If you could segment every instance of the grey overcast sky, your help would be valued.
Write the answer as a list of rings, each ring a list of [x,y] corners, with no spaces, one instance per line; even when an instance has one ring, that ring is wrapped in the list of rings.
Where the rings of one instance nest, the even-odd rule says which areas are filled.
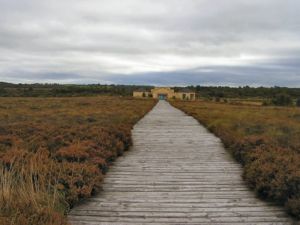
[[[300,0],[294,0],[46,0],[0,0],[0,81],[19,83],[45,82],[56,83],[108,83],[170,85],[222,85],[281,86],[300,87]]]

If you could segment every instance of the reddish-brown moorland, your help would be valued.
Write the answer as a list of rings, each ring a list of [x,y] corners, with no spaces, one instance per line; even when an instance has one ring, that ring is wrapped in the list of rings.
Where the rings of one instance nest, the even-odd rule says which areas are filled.
[[[89,197],[100,189],[103,176],[111,162],[131,146],[131,129],[136,122],[154,106],[155,100],[141,100],[129,98],[109,97],[75,97],[73,98],[0,98],[0,224],[34,225],[39,224],[67,224],[64,213],[73,205],[81,199]]]

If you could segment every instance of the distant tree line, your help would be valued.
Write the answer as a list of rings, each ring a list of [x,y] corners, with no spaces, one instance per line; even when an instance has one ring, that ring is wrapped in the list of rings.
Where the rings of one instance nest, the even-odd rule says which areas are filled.
[[[133,91],[138,89],[142,89],[150,91],[153,86],[133,85],[111,85],[101,84],[79,85],[71,84],[67,85],[59,84],[16,84],[0,82],[0,97],[53,97],[84,96],[107,95],[127,96],[131,96]],[[224,101],[229,98],[259,98],[264,99],[264,105],[291,105],[295,104],[300,106],[300,88],[274,87],[251,87],[247,86],[241,87],[213,86],[202,86],[198,85],[196,86],[188,86],[187,88],[196,92],[198,96],[206,98],[213,98],[217,100],[224,99]],[[176,91],[183,87],[174,87]]]
[[[226,100],[228,98],[260,98],[264,100],[264,105],[270,105],[287,106],[297,104],[295,105],[300,106],[300,88],[274,87],[251,87],[247,86],[241,87],[227,87],[222,86],[214,87],[201,86],[189,86],[188,88],[193,90],[200,96],[208,98],[214,98],[218,101],[222,98]]]
[[[123,85],[104,85],[100,84],[82,85],[78,85],[72,84],[68,85],[56,84],[15,84],[0,82],[0,97],[59,97],[82,96],[107,95],[126,96],[131,96],[134,90],[141,89],[141,88],[149,90],[153,87],[147,86]]]
[[[189,86],[188,88],[193,90],[195,91],[202,96],[207,97],[233,98],[248,98],[252,97],[271,98],[275,97],[278,94],[284,93],[292,97],[292,98],[296,98],[300,97],[300,88],[274,87],[252,87],[246,86],[242,87],[238,87],[216,86],[218,87],[210,86],[201,86],[197,85],[199,86]]]

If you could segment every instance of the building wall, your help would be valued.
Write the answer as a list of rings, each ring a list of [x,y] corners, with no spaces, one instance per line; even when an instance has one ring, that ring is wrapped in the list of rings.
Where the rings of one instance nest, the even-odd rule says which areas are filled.
[[[173,99],[173,98],[177,99],[186,100],[195,100],[196,98],[196,94],[192,92],[175,92],[173,89],[165,87],[159,87],[151,90],[151,92],[134,91],[133,93],[133,97],[141,98],[146,97],[154,97],[152,98],[158,99],[159,94],[162,94],[167,95],[168,100],[169,99]]]
[[[178,99],[182,99],[182,93],[178,92],[176,93],[175,94],[175,98]]]
[[[133,93],[133,97],[141,98],[145,97],[149,97],[150,93],[151,92],[144,92],[138,91],[134,91]]]
[[[196,94],[192,92],[178,92],[177,94],[176,92],[176,97],[177,99],[186,100],[195,100],[195,98]]]
[[[189,99],[192,100],[196,100],[196,93],[190,93],[190,95]]]
[[[153,98],[156,98],[157,99],[159,95],[159,94],[163,94],[167,95],[167,98],[173,98],[173,97],[175,94],[173,89],[169,88],[165,88],[161,87],[163,88],[155,88],[151,90],[151,92],[153,96]]]

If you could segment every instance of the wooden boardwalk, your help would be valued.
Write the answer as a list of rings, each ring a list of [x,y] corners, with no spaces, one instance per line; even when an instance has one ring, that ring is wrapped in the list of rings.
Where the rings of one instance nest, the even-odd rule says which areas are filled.
[[[194,119],[173,107],[164,101],[160,101],[153,110],[149,113],[134,127],[133,134],[134,145],[131,150],[117,160],[106,176],[102,192],[98,195],[72,210],[69,217],[72,225],[98,225],[102,224],[131,225],[149,224],[153,225],[172,224],[193,224],[234,225],[238,224],[251,225],[272,225],[294,224],[281,208],[258,200],[252,192],[248,190],[241,177],[242,169],[224,149],[218,138],[211,134]]]

